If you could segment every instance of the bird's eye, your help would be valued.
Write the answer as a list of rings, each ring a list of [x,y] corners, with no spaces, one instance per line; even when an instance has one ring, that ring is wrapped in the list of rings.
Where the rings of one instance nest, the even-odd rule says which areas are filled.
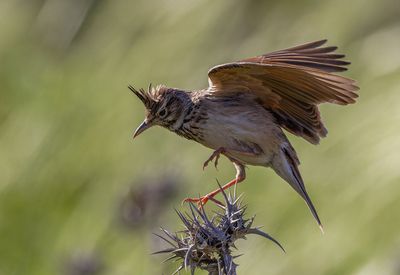
[[[166,110],[164,109],[159,112],[159,115],[162,119],[166,114]]]

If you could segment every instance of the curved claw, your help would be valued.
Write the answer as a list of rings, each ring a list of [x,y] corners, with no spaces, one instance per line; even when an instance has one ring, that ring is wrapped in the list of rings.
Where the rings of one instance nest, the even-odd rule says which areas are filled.
[[[214,163],[215,169],[218,170],[218,166],[217,168],[218,164],[218,161],[220,157],[220,153],[216,155]]]
[[[203,166],[203,170],[208,166],[209,162],[212,162],[215,158],[214,165],[217,170],[218,163],[219,157],[220,159],[220,154],[224,153],[225,152],[225,148],[221,147],[213,152],[211,156],[204,162]]]
[[[205,169],[208,165],[210,161],[210,159],[208,159],[208,160],[204,162],[203,167],[203,172]]]

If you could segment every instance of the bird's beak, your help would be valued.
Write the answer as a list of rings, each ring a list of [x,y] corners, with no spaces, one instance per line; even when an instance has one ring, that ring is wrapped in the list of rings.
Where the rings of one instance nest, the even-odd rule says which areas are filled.
[[[145,121],[147,120],[143,121],[135,131],[133,135],[133,139],[134,138],[139,135],[139,134],[143,132],[151,126],[151,124],[147,122]]]

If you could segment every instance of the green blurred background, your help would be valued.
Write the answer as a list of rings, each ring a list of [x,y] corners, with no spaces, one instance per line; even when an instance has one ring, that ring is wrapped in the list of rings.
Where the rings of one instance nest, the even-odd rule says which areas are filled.
[[[234,177],[234,169],[228,161],[222,160],[218,172],[211,166],[202,173],[202,163],[211,154],[210,150],[159,128],[153,128],[133,142],[132,133],[144,116],[143,106],[127,89],[128,84],[146,88],[150,82],[188,89],[199,89],[207,86],[207,70],[212,66],[327,37],[330,45],[337,45],[352,63],[346,76],[356,79],[361,89],[358,103],[349,107],[321,106],[323,117],[330,133],[317,147],[290,135],[302,161],[301,171],[327,231],[322,235],[304,203],[272,170],[254,167],[248,168],[248,178],[238,189],[245,194],[249,214],[257,214],[256,223],[283,243],[287,251],[286,256],[270,242],[253,237],[239,243],[239,274],[400,274],[400,4],[399,0],[277,1],[206,1],[168,0],[164,1],[48,0],[1,0],[0,5],[0,274],[65,274],[69,275],[120,274],[168,274],[177,267],[173,264],[162,264],[162,257],[149,255],[163,244],[152,235],[160,225],[172,230],[181,229],[173,208],[179,208],[182,198],[205,193],[216,187],[215,178],[224,183]]]

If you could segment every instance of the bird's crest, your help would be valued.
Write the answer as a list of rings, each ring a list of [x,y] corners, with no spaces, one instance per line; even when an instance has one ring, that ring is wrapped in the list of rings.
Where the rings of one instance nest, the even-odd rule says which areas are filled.
[[[128,88],[140,99],[147,109],[152,109],[152,108],[162,97],[169,89],[166,86],[162,85],[158,85],[154,87],[150,84],[147,91],[145,89],[141,88],[138,90],[133,87],[133,86],[129,85]]]

